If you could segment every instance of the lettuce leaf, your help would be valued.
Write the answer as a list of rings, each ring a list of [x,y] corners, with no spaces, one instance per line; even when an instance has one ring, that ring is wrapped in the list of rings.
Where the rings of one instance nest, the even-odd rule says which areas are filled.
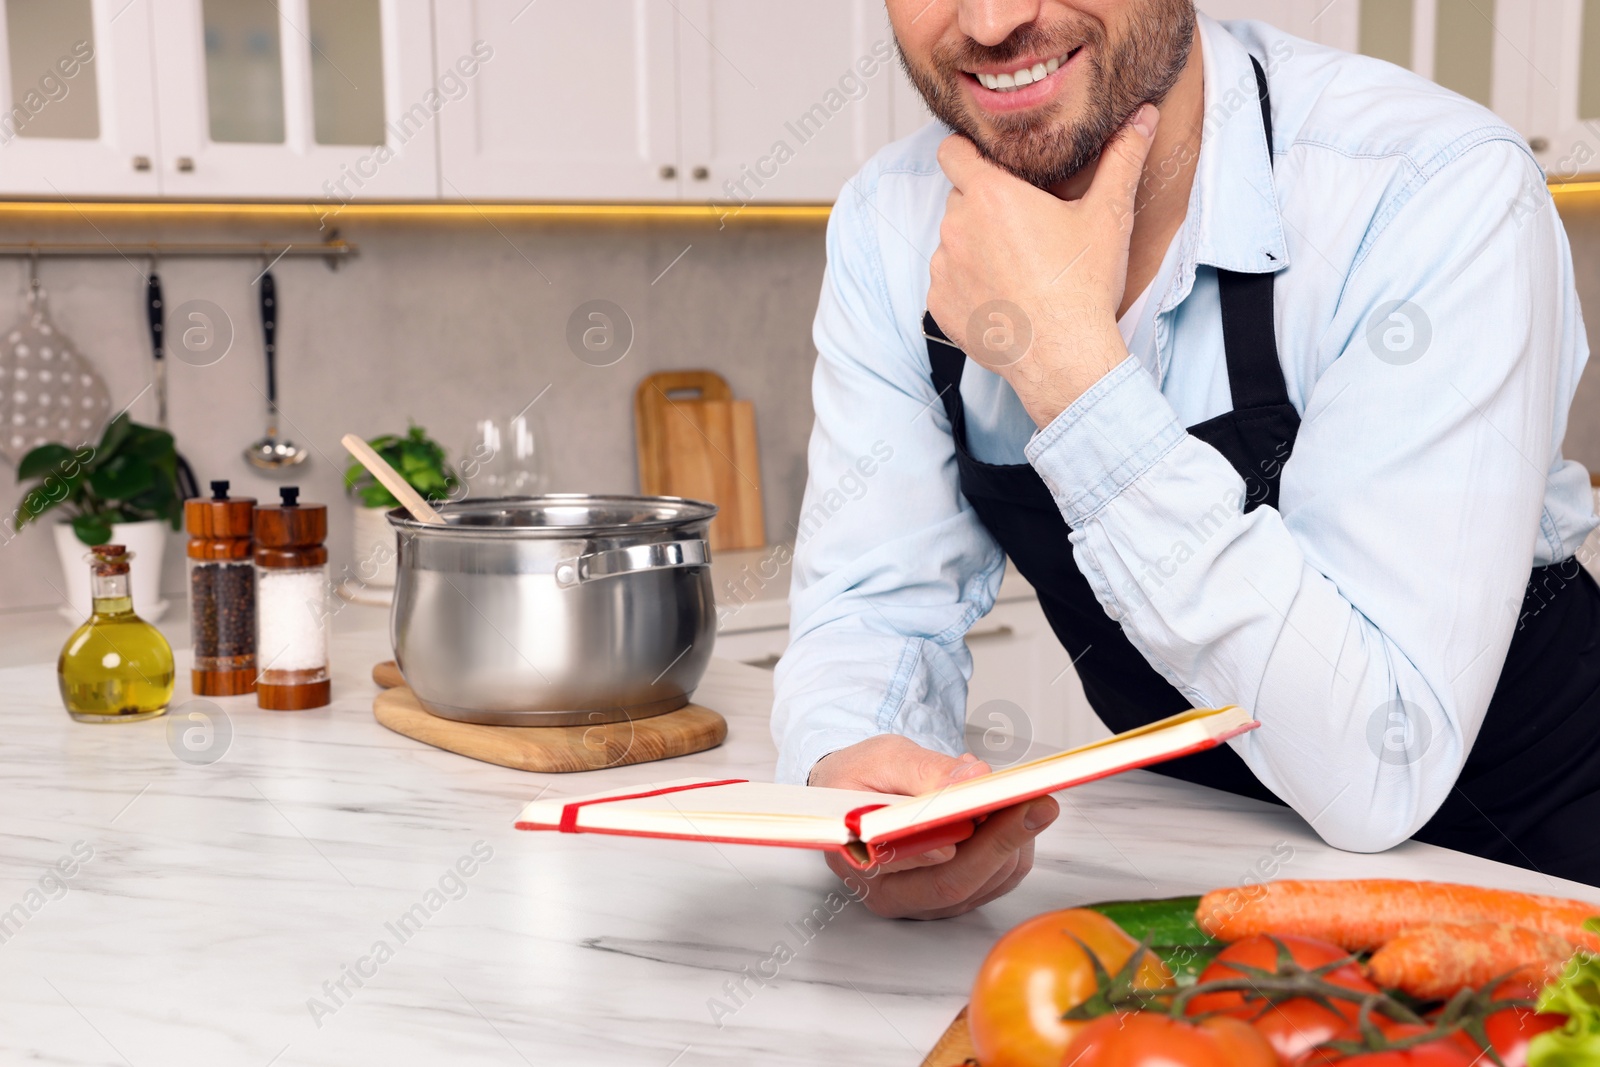
[[[1539,996],[1537,1007],[1538,1012],[1567,1015],[1567,1023],[1560,1029],[1538,1035],[1529,1045],[1528,1067],[1593,1067],[1600,1062],[1600,956],[1580,951],[1567,964],[1560,977],[1546,986]],[[1584,926],[1600,934],[1600,919],[1591,919]]]

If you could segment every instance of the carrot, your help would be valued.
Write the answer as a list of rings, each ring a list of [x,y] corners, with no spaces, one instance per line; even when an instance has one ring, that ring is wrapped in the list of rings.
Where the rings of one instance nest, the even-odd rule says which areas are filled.
[[[1374,951],[1407,928],[1436,923],[1501,923],[1559,937],[1579,947],[1600,953],[1600,936],[1583,928],[1585,920],[1600,914],[1600,905],[1574,900],[1454,884],[1388,879],[1313,881],[1287,880],[1213,891],[1202,898],[1195,918],[1201,929],[1212,936],[1227,942],[1258,934],[1294,934],[1328,940],[1350,951]]]
[[[1539,987],[1555,977],[1574,952],[1574,946],[1562,937],[1507,924],[1487,923],[1435,923],[1408,928],[1391,938],[1368,960],[1368,976],[1381,987],[1399,990],[1425,1000],[1447,999],[1463,988],[1478,988],[1498,978],[1514,975],[1530,978]]]

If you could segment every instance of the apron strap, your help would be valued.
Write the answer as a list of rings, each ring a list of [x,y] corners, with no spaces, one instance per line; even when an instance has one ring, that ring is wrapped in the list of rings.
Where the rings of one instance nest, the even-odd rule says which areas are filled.
[[[1273,294],[1275,276],[1271,273],[1244,273],[1217,268],[1226,363],[1234,410],[1287,405],[1289,400],[1276,345]],[[1270,161],[1273,149],[1272,121],[1266,76],[1259,62],[1252,55],[1251,60],[1257,82],[1263,127]]]
[[[943,404],[951,425],[953,437],[965,447],[964,412],[959,389],[967,356],[963,351],[948,340],[929,312],[925,311],[922,326],[930,363],[932,383]]]

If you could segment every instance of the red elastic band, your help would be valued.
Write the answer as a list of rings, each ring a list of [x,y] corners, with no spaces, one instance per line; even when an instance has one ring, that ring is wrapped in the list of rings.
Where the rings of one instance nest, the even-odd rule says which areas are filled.
[[[688,790],[735,784],[744,784],[748,780],[738,779],[729,779],[674,786],[630,794],[601,797],[571,802],[564,806],[558,828],[560,832],[571,833],[580,832],[577,822],[578,811],[585,806],[610,802],[645,798]]]
[[[886,803],[877,803],[862,806],[848,812],[845,817],[845,825],[853,837],[860,838],[860,820],[866,813],[890,806]]]

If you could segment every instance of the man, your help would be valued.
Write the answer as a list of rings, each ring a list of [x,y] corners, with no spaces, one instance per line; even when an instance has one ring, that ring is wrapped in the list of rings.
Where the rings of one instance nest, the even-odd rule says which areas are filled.
[[[1587,351],[1565,236],[1537,166],[1516,134],[1486,110],[1395,67],[1297,40],[1260,23],[1216,24],[1183,0],[887,0],[906,69],[941,122],[881,152],[842,192],[828,231],[806,514],[859,470],[866,490],[809,525],[796,554],[791,646],[777,669],[774,722],[782,780],[915,794],[989,769],[963,750],[967,628],[991,608],[1007,555],[1033,585],[1100,718],[1117,731],[1193,706],[1243,705],[1263,724],[1229,747],[1166,765],[1178,777],[1289,804],[1335,847],[1372,852],[1417,838],[1600,885],[1600,590],[1572,558],[1596,521],[1584,470],[1560,455],[1568,409]],[[1060,810],[1045,797],[989,817],[964,842],[884,868],[868,906],[886,915],[933,917],[961,913],[1011,889],[1030,868],[1033,838]]]

